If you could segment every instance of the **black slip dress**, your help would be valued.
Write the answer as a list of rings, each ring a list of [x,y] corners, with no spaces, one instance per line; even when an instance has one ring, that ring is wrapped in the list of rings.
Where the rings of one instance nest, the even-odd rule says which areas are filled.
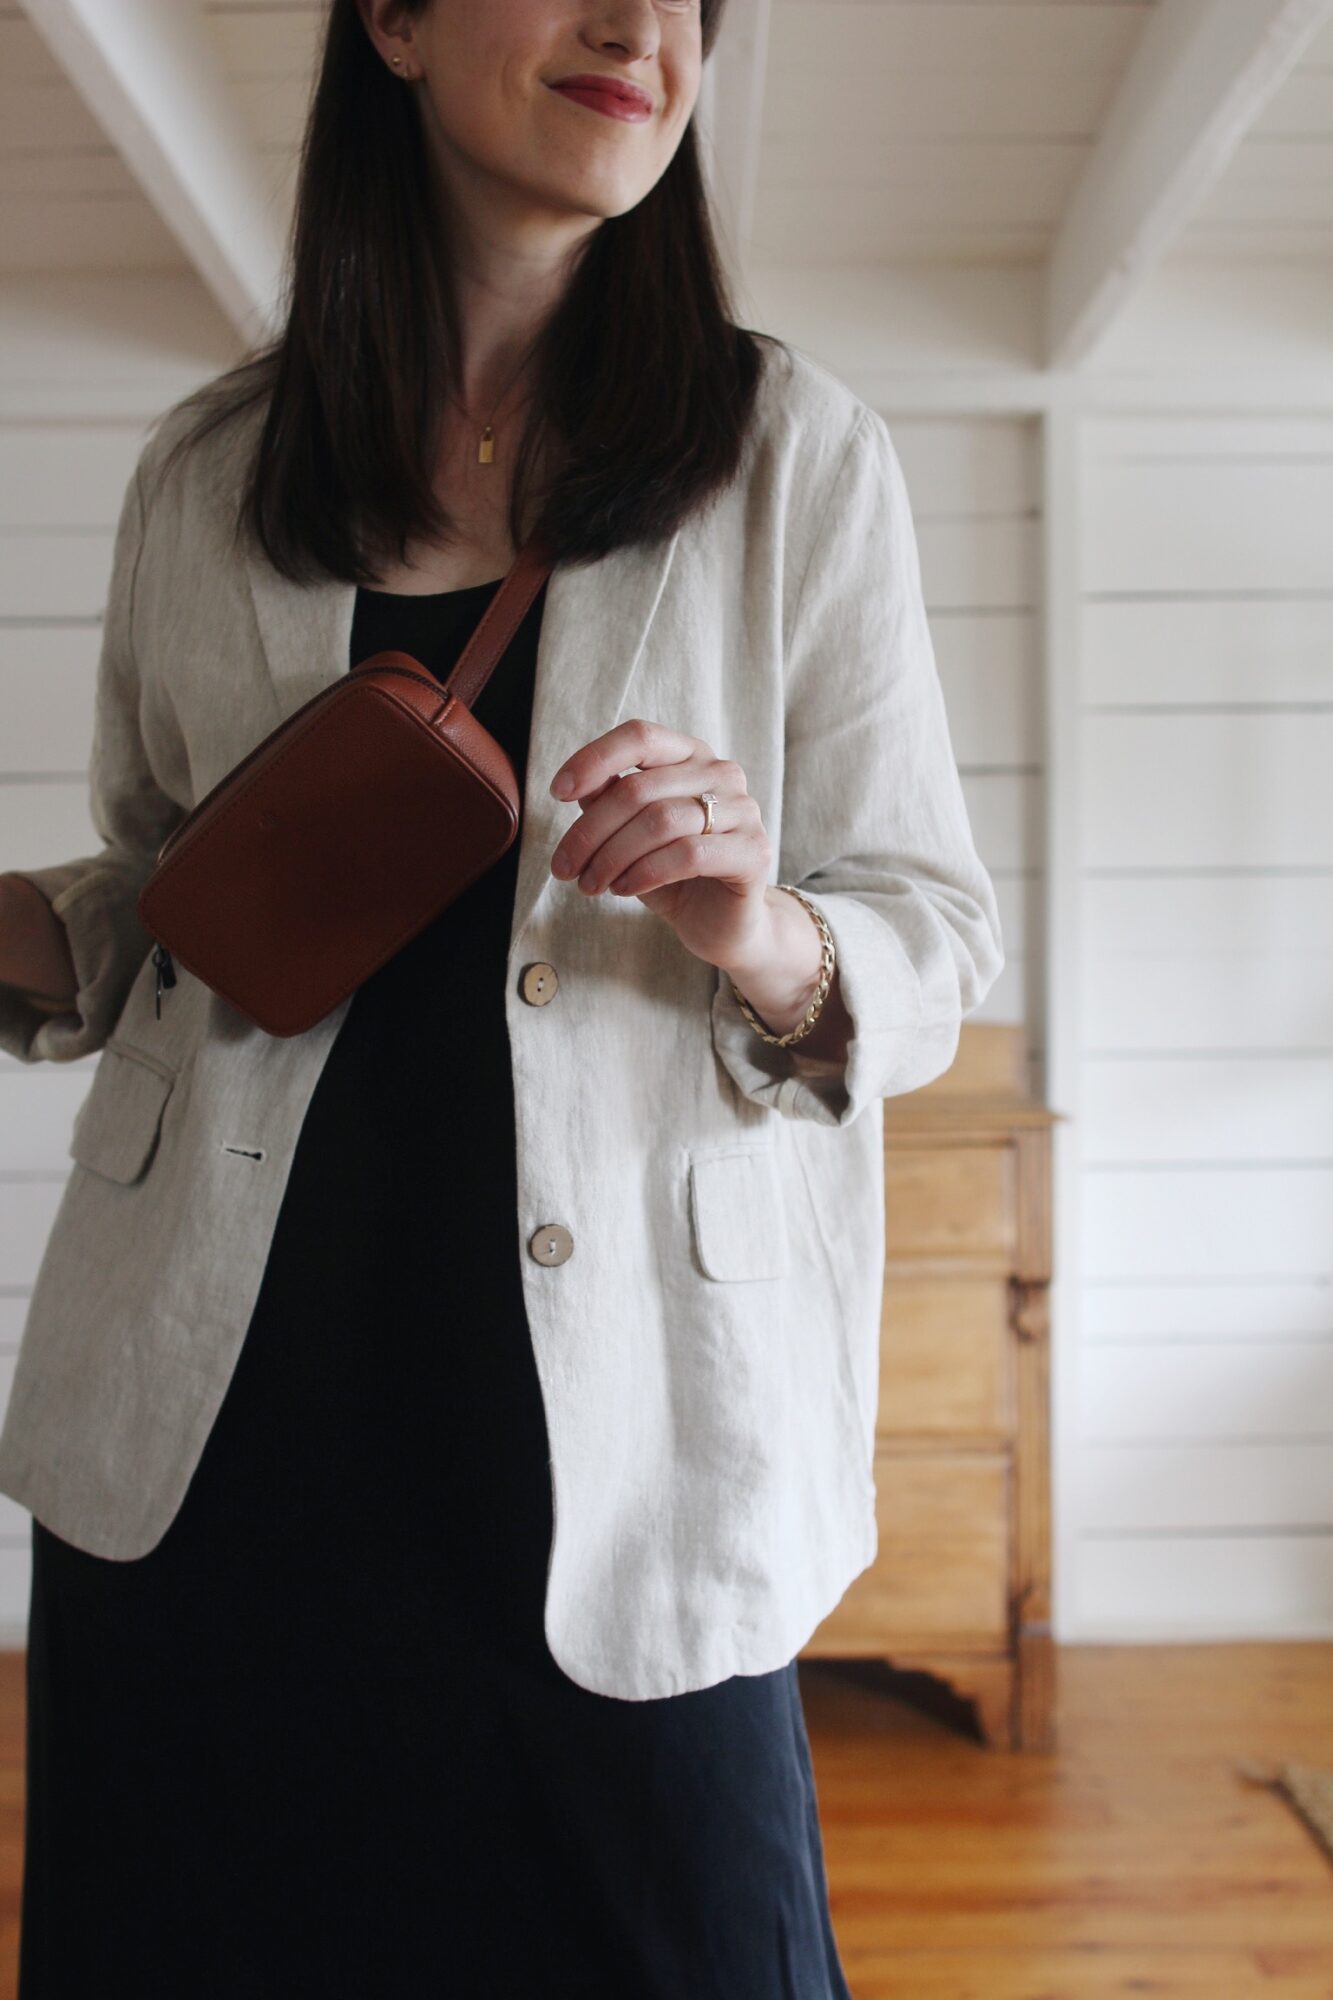
[[[504,858],[356,992],[310,1100],[237,1370],[178,1514],[148,1556],[115,1563],[75,1549],[34,1520],[27,1684],[27,1800],[19,2000],[443,2000],[850,2000],[830,1924],[816,1797],[795,1665],[641,1703],[586,1691],[555,1666],[543,1637],[543,1598],[552,1520],[547,1435],[516,1256],[512,1086],[504,998],[519,839]],[[499,581],[421,596],[358,591],[349,661],[399,647],[445,678]],[[544,586],[476,704],[524,774]]]

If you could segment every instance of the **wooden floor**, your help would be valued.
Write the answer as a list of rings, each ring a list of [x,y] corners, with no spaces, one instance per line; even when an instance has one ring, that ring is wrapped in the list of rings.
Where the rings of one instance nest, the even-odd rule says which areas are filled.
[[[1333,1768],[1333,1644],[1069,1648],[1058,1652],[1057,1751],[1044,1755],[994,1752],[967,1738],[962,1725],[916,1712],[890,1691],[899,1683],[873,1664],[801,1663],[802,1689],[815,1760],[835,1927],[855,2000],[1102,2000],[1129,1994],[1164,2000],[1329,2000],[1333,1993],[1333,1864],[1291,1811],[1272,1791],[1247,1785],[1232,1770],[1238,1759],[1289,1760]]]
[[[1333,2000],[1333,1865],[1284,1802],[1234,1775],[1239,1758],[1333,1765],[1333,1644],[1067,1649],[1059,1653],[1058,1750],[1049,1756],[988,1751],[969,1732],[969,1712],[936,1686],[869,1665],[802,1662],[802,1690],[814,1753],[834,1920],[855,2000],[1101,2000],[1134,1995],[1173,2000]],[[22,1860],[23,1655],[0,1654],[0,2000],[14,2000]]]

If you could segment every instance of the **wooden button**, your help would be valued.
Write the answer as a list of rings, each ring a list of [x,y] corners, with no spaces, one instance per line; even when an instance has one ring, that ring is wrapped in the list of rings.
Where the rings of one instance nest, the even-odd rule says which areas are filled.
[[[571,1233],[562,1225],[553,1223],[540,1226],[529,1239],[529,1251],[537,1262],[547,1265],[557,1265],[563,1263],[572,1254],[573,1240]]]
[[[520,982],[520,992],[525,1001],[535,1006],[546,1005],[554,996],[558,987],[558,977],[553,965],[541,961],[528,964],[523,970]]]

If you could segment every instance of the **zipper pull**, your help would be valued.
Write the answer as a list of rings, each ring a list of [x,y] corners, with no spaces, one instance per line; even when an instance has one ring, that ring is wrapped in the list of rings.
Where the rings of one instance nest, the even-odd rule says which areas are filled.
[[[155,991],[155,1012],[157,1020],[161,1018],[161,997],[164,987],[170,989],[177,983],[174,967],[170,952],[162,944],[158,943],[154,946],[152,957],[157,971]]]

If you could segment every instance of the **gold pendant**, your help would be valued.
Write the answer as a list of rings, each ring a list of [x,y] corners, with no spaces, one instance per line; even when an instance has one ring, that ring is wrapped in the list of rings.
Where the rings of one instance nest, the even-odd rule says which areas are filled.
[[[478,462],[484,464],[493,462],[493,430],[489,423],[483,433],[479,447]]]

